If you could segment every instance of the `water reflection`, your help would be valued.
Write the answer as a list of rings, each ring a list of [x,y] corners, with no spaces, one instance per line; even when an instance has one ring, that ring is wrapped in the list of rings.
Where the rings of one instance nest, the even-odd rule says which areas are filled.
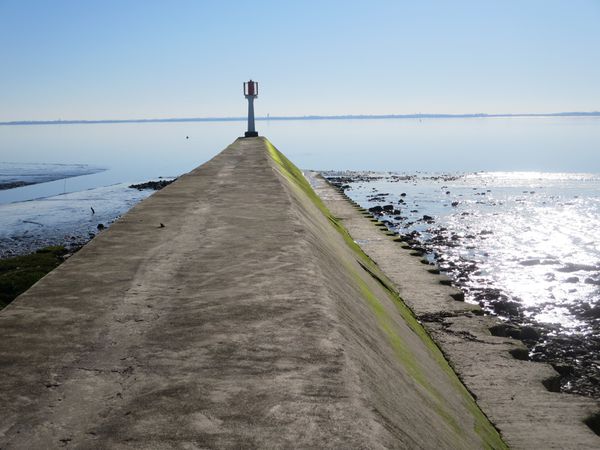
[[[292,121],[258,121],[256,127],[301,168],[322,170],[331,169],[414,171],[542,170],[547,171],[600,172],[600,159],[597,155],[600,138],[600,117],[576,118],[499,118],[414,120],[410,119]],[[245,122],[188,122],[184,123],[158,123],[16,126],[0,126],[0,161],[22,163],[50,163],[85,164],[110,168],[104,173],[69,180],[65,189],[64,183],[0,192],[0,203],[57,194],[124,182],[138,182],[161,176],[175,176],[189,171],[212,157],[243,133]]]
[[[400,232],[413,245],[427,252],[429,259],[439,265],[465,293],[465,298],[516,324],[534,324],[539,330],[534,341],[528,343],[534,358],[571,368],[569,378],[563,380],[565,390],[600,397],[600,390],[596,381],[600,370],[597,364],[600,347],[600,246],[597,231],[600,227],[600,175],[580,173],[499,173],[455,174],[336,173],[329,173],[346,187],[345,193],[365,208],[369,208],[394,230]]]

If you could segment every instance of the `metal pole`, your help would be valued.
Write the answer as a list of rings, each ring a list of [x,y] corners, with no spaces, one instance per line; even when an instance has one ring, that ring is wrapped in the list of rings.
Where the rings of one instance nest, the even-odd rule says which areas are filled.
[[[256,96],[254,95],[247,95],[246,97],[248,101],[248,129],[245,133],[245,137],[258,137],[258,134],[255,129],[255,124],[254,109],[253,102]]]
[[[254,97],[252,96],[248,96],[248,132],[254,134],[255,132],[255,127],[254,110],[253,103]]]

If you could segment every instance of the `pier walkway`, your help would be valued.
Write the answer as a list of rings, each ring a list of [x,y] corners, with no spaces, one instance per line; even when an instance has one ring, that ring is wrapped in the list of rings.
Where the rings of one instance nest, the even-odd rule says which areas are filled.
[[[214,158],[141,203],[0,313],[0,449],[107,448],[195,449],[200,448],[422,448],[449,449],[504,448],[504,443],[450,368],[442,354],[402,302],[386,278],[351,239],[338,219],[330,215],[298,170],[263,138],[239,139]]]

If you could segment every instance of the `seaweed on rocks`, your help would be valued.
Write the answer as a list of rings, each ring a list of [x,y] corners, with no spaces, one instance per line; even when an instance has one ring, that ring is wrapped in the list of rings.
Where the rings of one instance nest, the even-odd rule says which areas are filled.
[[[143,183],[130,185],[129,188],[141,190],[148,189],[154,190],[158,190],[162,189],[172,183],[177,179],[163,179],[156,181],[148,181]]]
[[[0,309],[4,307],[14,300],[17,296],[24,292],[41,278],[60,264],[80,248],[79,246],[68,248],[61,246],[52,246],[40,249],[33,253],[26,255],[0,260]]]

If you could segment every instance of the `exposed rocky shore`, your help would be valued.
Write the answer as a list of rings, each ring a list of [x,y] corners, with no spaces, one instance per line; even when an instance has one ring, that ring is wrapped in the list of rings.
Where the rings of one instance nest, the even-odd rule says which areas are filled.
[[[504,323],[490,331],[499,336],[506,336],[522,340],[529,349],[529,354],[521,354],[522,358],[550,363],[562,375],[547,386],[550,390],[574,393],[600,398],[600,304],[585,301],[556,305],[567,309],[577,323],[566,328],[559,323],[543,322],[534,318],[542,309],[551,306],[552,298],[544,305],[529,305],[497,287],[486,279],[480,263],[473,258],[459,257],[450,250],[456,247],[473,248],[482,240],[495,238],[493,229],[483,229],[474,234],[459,233],[440,224],[427,208],[420,206],[406,193],[395,195],[380,189],[382,184],[377,181],[417,183],[416,175],[390,175],[385,177],[371,174],[349,173],[342,176],[328,176],[329,181],[350,195],[353,187],[361,183],[371,183],[378,186],[369,190],[369,194],[364,197],[363,206],[392,231],[399,232],[404,241],[450,278],[453,284],[463,291],[467,301],[479,304],[487,313],[500,317]],[[595,265],[564,263],[550,259],[525,259],[517,263],[524,267],[536,265],[554,267],[555,271],[573,275],[565,279],[564,283],[582,282],[591,286],[600,286],[600,268]],[[456,180],[454,175],[439,175],[440,183]],[[483,186],[473,195],[488,196],[490,190]],[[454,208],[459,206],[459,200],[448,200],[448,206]],[[469,220],[469,210],[459,213],[465,222]]]

